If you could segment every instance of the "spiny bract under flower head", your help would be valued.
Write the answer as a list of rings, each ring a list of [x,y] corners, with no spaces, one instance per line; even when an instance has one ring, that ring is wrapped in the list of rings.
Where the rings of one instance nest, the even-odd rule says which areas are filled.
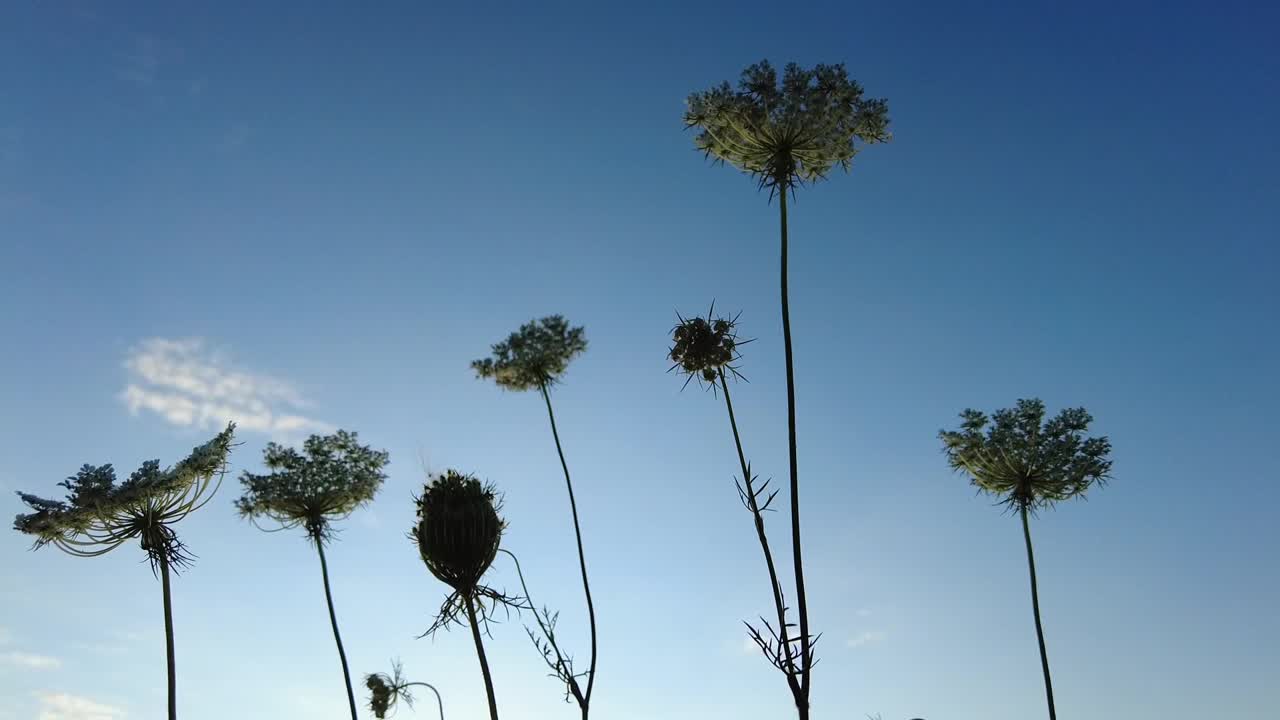
[[[735,332],[737,318],[714,317],[714,307],[706,318],[700,317],[686,318],[679,316],[679,322],[672,330],[673,344],[667,357],[674,363],[671,369],[676,369],[692,378],[696,377],[702,382],[714,385],[722,369],[738,375],[737,369],[731,364],[740,357],[738,346],[750,341],[739,341]]]
[[[36,537],[36,547],[52,544],[71,554],[82,556],[102,555],[130,538],[138,538],[154,563],[161,558],[179,564],[188,559],[170,526],[204,504],[216,490],[224,473],[235,426],[230,423],[225,430],[208,442],[193,449],[189,456],[168,469],[162,469],[156,460],[147,461],[125,481],[117,485],[115,471],[110,464],[100,466],[84,465],[78,473],[59,484],[68,490],[66,501],[50,500],[19,492],[20,498],[34,511],[15,517],[14,529]]]
[[[383,469],[389,461],[389,453],[359,444],[357,433],[340,430],[334,435],[312,435],[305,441],[302,452],[270,442],[264,452],[264,461],[270,472],[266,474],[243,473],[240,479],[245,492],[235,503],[241,515],[252,519],[265,518],[286,527],[303,526],[314,540],[325,540],[330,522],[346,517],[358,507],[372,500],[386,478]]]
[[[858,149],[854,142],[877,143],[889,141],[887,102],[883,99],[865,99],[862,86],[849,78],[843,64],[819,65],[807,70],[792,62],[785,67],[780,87],[775,69],[766,60],[744,69],[737,92],[727,82],[688,97],[684,125],[700,129],[694,144],[707,155],[730,164],[758,178],[763,186],[785,190],[798,182],[810,182],[823,178],[837,164],[847,170]]]
[[[499,386],[519,391],[545,387],[555,383],[573,358],[585,351],[587,344],[582,327],[570,327],[563,316],[551,315],[525,324],[505,340],[492,346],[492,357],[473,361],[472,367],[480,378],[492,378]]]
[[[970,475],[974,485],[985,492],[1004,497],[1003,502],[1013,508],[1033,510],[1083,495],[1093,484],[1101,484],[1109,478],[1111,445],[1106,437],[1084,438],[1092,417],[1084,408],[1067,408],[1051,419],[1044,422],[1045,406],[1039,399],[1021,399],[1015,407],[996,411],[990,418],[980,411],[968,409],[961,413],[962,424],[958,431],[940,431],[950,466]]]
[[[417,523],[410,534],[418,546],[421,557],[433,575],[464,595],[473,592],[496,556],[506,524],[498,514],[500,502],[493,487],[482,483],[475,477],[449,470],[429,481],[417,503]]]

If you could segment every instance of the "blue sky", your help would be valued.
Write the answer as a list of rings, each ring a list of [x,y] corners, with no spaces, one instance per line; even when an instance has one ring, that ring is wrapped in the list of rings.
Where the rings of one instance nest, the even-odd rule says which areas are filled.
[[[1040,516],[1033,527],[1055,691],[1064,717],[1260,717],[1274,710],[1280,599],[1273,506],[1280,215],[1280,58],[1273,35],[1280,13],[1243,3],[897,4],[580,4],[348,7],[22,2],[0,11],[0,515],[21,510],[13,489],[46,492],[83,463],[173,462],[231,413],[243,424],[233,469],[258,469],[264,442],[337,425],[392,453],[391,477],[373,507],[356,513],[328,554],[353,672],[381,670],[398,655],[410,676],[437,684],[454,718],[483,713],[483,690],[466,633],[416,640],[444,594],[405,538],[425,471],[456,467],[488,478],[505,490],[509,537],[541,601],[561,609],[566,640],[584,657],[586,636],[562,481],[540,401],[473,380],[467,364],[525,320],[558,311],[586,327],[591,346],[553,396],[578,491],[602,634],[595,714],[603,720],[788,717],[783,679],[745,648],[740,620],[769,610],[762,564],[732,486],[735,460],[721,402],[666,374],[667,333],[677,310],[741,309],[749,383],[734,391],[749,456],[764,476],[785,476],[785,400],[776,283],[776,211],[745,176],[706,164],[679,123],[684,98],[758,60],[845,63],[871,95],[889,98],[895,141],[859,155],[853,173],[801,191],[793,207],[793,303],[806,552],[812,621],[824,634],[814,686],[815,717],[1019,720],[1044,713],[1019,526],[946,469],[935,435],[966,405],[992,410],[1026,396],[1090,408],[1115,447],[1114,482],[1089,499]],[[174,584],[182,717],[342,718],[346,708],[314,556],[301,537],[261,534],[234,516],[235,478],[179,531],[200,560]],[[73,559],[12,534],[0,547],[0,719],[148,720],[162,717],[164,660],[159,587],[133,546],[96,560]],[[495,628],[490,657],[506,718],[570,717],[515,621]],[[213,399],[174,387],[189,376],[235,382],[236,393]]]

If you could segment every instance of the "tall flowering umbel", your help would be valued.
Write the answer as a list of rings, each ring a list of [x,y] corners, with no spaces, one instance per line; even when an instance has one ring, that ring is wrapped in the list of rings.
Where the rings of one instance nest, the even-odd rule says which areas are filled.
[[[999,497],[1001,504],[1020,515],[1028,563],[1034,617],[1050,720],[1057,720],[1040,612],[1034,556],[1029,527],[1029,514],[1072,498],[1082,498],[1091,487],[1105,483],[1110,478],[1110,441],[1105,437],[1085,437],[1093,417],[1083,408],[1068,408],[1046,422],[1044,405],[1039,399],[1022,399],[1012,408],[998,410],[991,417],[971,408],[962,412],[960,429],[954,431],[944,430],[939,433],[949,463],[953,469],[965,473],[981,491]]]
[[[695,147],[716,161],[727,163],[750,175],[779,199],[781,312],[787,388],[789,465],[792,548],[799,633],[797,710],[801,720],[808,719],[813,638],[810,633],[801,549],[795,389],[788,287],[788,195],[800,184],[822,180],[836,165],[848,170],[860,144],[882,143],[890,139],[887,103],[884,99],[867,99],[861,86],[849,78],[843,65],[818,65],[810,70],[788,63],[781,78],[767,60],[750,66],[743,72],[736,91],[727,82],[689,96],[684,117],[685,127],[696,129]]]
[[[694,378],[714,389],[718,387],[724,399],[741,473],[735,483],[741,503],[752,515],[756,537],[766,563],[774,611],[772,620],[760,617],[760,624],[745,623],[749,636],[771,663],[783,673],[797,708],[807,708],[802,682],[802,671],[812,665],[815,637],[802,646],[788,617],[784,594],[765,528],[764,513],[769,510],[778,492],[769,488],[770,480],[760,483],[745,456],[728,385],[728,376],[742,377],[734,363],[741,358],[738,348],[749,341],[740,340],[736,333],[737,318],[715,317],[713,307],[707,317],[680,318],[672,333],[673,344],[667,356],[675,364],[670,368],[688,376],[685,385]]]
[[[464,616],[471,629],[486,689],[491,720],[497,720],[498,716],[495,693],[481,634],[481,624],[487,625],[489,615],[496,606],[520,607],[519,601],[481,584],[498,551],[506,525],[499,514],[500,502],[494,488],[472,476],[449,470],[427,483],[422,494],[417,500],[417,521],[410,534],[418,548],[421,559],[433,575],[452,589],[426,634],[431,634],[454,623],[462,624]]]
[[[344,519],[357,509],[371,502],[385,480],[384,468],[389,462],[389,453],[359,444],[357,433],[341,430],[331,435],[312,435],[305,442],[301,452],[270,442],[264,452],[265,474],[243,473],[240,480],[245,493],[235,502],[239,514],[255,524],[266,521],[275,525],[267,530],[302,528],[317,549],[331,625],[341,664],[352,720],[358,720],[358,713],[348,665],[336,618],[324,548],[333,535],[333,523]]]
[[[562,315],[552,315],[525,324],[505,340],[492,346],[492,356],[474,361],[472,367],[480,378],[491,379],[502,388],[516,391],[537,390],[543,398],[565,480],[571,512],[590,631],[590,655],[588,669],[583,673],[575,673],[563,661],[555,675],[565,682],[569,693],[579,705],[582,718],[588,718],[597,664],[597,626],[574,490],[557,427],[549,389],[559,382],[570,361],[585,351],[587,346],[583,327],[571,327]],[[534,643],[546,659],[545,647],[535,638]],[[577,681],[585,677],[585,690]],[[548,635],[545,642],[555,645]]]
[[[862,86],[849,78],[843,64],[819,65],[807,70],[792,62],[785,67],[780,85],[776,71],[767,60],[744,69],[736,91],[727,82],[689,96],[684,117],[685,126],[698,130],[694,145],[712,158],[730,164],[759,179],[760,185],[783,191],[799,183],[823,180],[836,165],[848,170],[860,144],[883,143],[890,139],[887,101],[865,98]]]
[[[52,545],[72,555],[87,557],[100,556],[136,538],[162,583],[168,680],[168,718],[176,719],[176,667],[170,582],[170,573],[193,562],[172,526],[211,500],[224,478],[235,426],[230,424],[222,433],[193,450],[189,456],[166,470],[156,460],[148,461],[118,485],[112,465],[83,466],[78,473],[60,484],[68,490],[66,500],[51,500],[19,492],[20,498],[33,512],[17,515],[13,528],[35,538],[35,548]]]

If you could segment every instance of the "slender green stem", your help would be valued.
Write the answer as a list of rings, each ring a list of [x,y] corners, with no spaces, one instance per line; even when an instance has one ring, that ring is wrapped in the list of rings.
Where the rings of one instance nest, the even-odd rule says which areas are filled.
[[[563,653],[560,649],[552,628],[547,623],[537,609],[533,602],[517,556],[506,548],[499,548],[499,551],[509,556],[513,561],[524,596],[524,601],[532,612],[539,628],[555,656],[554,661],[546,658],[551,669],[565,679],[571,693],[580,706],[585,718],[589,706],[586,702],[576,678],[572,674]]]
[[[590,634],[590,661],[587,676],[587,687],[581,702],[583,719],[588,716],[588,710],[596,675],[597,657],[597,630],[595,612],[588,577],[578,514],[570,476],[558,432],[547,386],[543,384],[540,389],[545,401],[556,446],[566,482],[571,508],[581,572],[589,618]]]
[[[811,642],[803,568],[801,542],[796,427],[795,391],[791,330],[789,310],[788,263],[787,184],[779,184],[781,249],[780,270],[781,307],[784,342],[787,390],[791,522],[794,572],[795,576],[801,652],[801,703],[797,703],[801,720],[807,720],[809,713],[809,698],[811,663]]]
[[[316,537],[315,542],[319,555],[322,571],[323,582],[332,629],[342,667],[344,681],[349,702],[349,707],[352,720],[359,720],[355,698],[350,679],[350,674],[347,660],[336,617],[327,568],[327,563],[323,547],[323,542]]]
[[[406,688],[416,686],[421,686],[430,689],[434,694],[437,700],[439,713],[439,717],[444,720],[444,715],[442,699],[438,690],[431,684],[423,682],[410,682],[404,684],[402,687]]]
[[[169,564],[168,559],[164,553],[159,553],[159,561],[162,586],[164,621],[165,625],[166,641],[168,708],[168,720],[176,720],[176,665],[170,579]]]
[[[474,601],[472,595],[468,594],[464,598],[468,617],[485,685],[491,720],[498,720],[498,713],[493,683],[488,664],[474,606]]]
[[[1020,512],[1024,533],[1030,578],[1030,583],[1035,623],[1045,687],[1046,696],[1050,720],[1056,720],[1056,716],[1050,672],[1040,613],[1034,556],[1028,518],[1028,511],[1025,505],[1020,508]]]
[[[801,699],[799,695],[801,689],[796,679],[794,662],[789,651],[790,645],[788,626],[786,621],[784,600],[774,561],[765,530],[762,510],[759,506],[753,486],[753,478],[742,445],[725,373],[722,367],[718,372],[720,385],[723,392],[742,474],[745,491],[744,496],[749,509],[753,516],[756,533],[766,561],[775,607],[783,659],[786,665],[784,672],[789,686],[798,704]]]

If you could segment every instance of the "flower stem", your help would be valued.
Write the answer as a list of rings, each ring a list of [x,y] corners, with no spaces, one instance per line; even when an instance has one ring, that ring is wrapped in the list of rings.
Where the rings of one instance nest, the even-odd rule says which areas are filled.
[[[576,503],[569,472],[559,437],[548,389],[545,383],[539,386],[546,405],[557,450],[565,478],[571,507],[581,573],[588,612],[590,631],[590,660],[587,676],[587,688],[580,703],[584,720],[588,717],[589,705],[596,675],[597,653],[597,629],[593,602],[587,572],[581,532]]]
[[[474,607],[474,601],[472,595],[466,594],[464,599],[469,620],[486,690],[491,720],[498,720],[498,712],[493,684]]]
[[[811,643],[803,569],[801,544],[796,427],[795,390],[791,330],[789,309],[788,264],[787,184],[779,184],[781,249],[780,256],[780,287],[787,390],[791,524],[794,568],[799,624],[799,638],[801,649],[801,691],[797,706],[801,720],[807,720],[809,713],[809,699],[811,662]]]
[[[165,553],[159,553],[159,562],[162,585],[163,607],[166,638],[167,680],[168,704],[168,720],[176,720],[176,665],[170,582],[169,561]]]
[[[765,530],[763,511],[759,506],[753,486],[753,480],[749,466],[744,453],[724,370],[721,367],[718,371],[720,385],[723,392],[742,474],[745,489],[744,498],[753,517],[757,536],[766,562],[774,601],[779,631],[779,639],[785,665],[784,674],[798,705],[801,699],[799,694],[801,689],[797,683],[794,662],[789,651],[790,643],[783,596],[774,561]]]
[[[426,687],[433,692],[437,700],[440,720],[444,720],[444,715],[442,699],[438,690],[431,684],[423,682],[410,682],[404,684],[402,687],[406,688],[416,686]]]
[[[338,628],[327,568],[327,563],[323,548],[323,542],[317,537],[315,541],[321,563],[323,583],[328,607],[329,616],[342,667],[344,681],[348,698],[350,711],[352,720],[358,720],[355,698],[350,679],[349,669],[341,636]]]
[[[1041,620],[1034,557],[1028,519],[1028,510],[1024,504],[1020,509],[1027,555],[1034,617],[1045,687],[1046,696],[1050,720],[1056,720],[1056,712],[1054,703],[1050,672]]]
[[[532,612],[538,626],[554,655],[554,661],[547,659],[551,669],[566,682],[570,692],[580,706],[584,719],[587,715],[589,706],[585,701],[583,694],[577,681],[569,669],[567,660],[559,647],[553,630],[539,613],[532,599],[517,556],[506,548],[499,548],[499,551],[509,556],[513,561],[524,596],[524,601]]]

